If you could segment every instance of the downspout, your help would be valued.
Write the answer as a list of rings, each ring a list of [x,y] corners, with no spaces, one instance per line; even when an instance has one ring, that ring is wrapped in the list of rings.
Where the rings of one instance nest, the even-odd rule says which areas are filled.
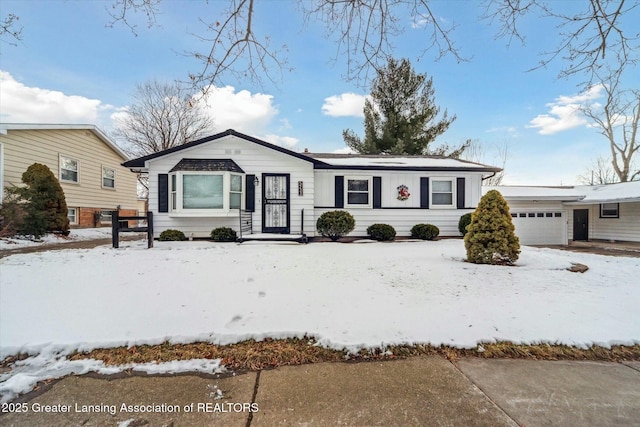
[[[493,177],[497,174],[497,172],[493,172],[490,176],[484,177],[481,178],[482,181],[489,179]]]

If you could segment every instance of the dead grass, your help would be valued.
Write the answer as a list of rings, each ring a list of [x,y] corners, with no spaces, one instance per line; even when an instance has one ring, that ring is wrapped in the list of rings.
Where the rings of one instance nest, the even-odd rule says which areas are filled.
[[[368,350],[362,350],[355,354],[326,348],[319,346],[313,337],[280,340],[266,339],[262,341],[249,340],[235,344],[221,346],[207,343],[179,344],[164,343],[159,345],[147,345],[94,350],[90,352],[77,352],[68,357],[72,360],[91,358],[101,360],[108,365],[117,365],[133,363],[162,362],[200,358],[211,359],[222,359],[222,364],[233,370],[257,370],[275,368],[279,366],[308,364],[309,363],[347,361],[354,362],[372,360],[391,360],[416,356],[439,355],[453,362],[464,357],[527,359],[534,360],[581,360],[618,362],[623,361],[640,360],[640,345],[628,346],[614,346],[610,349],[596,346],[585,349],[557,344],[518,345],[509,342],[485,343],[474,349],[461,349],[444,346],[435,347],[427,344],[392,346]],[[14,356],[3,361],[1,365],[6,366],[22,357]]]

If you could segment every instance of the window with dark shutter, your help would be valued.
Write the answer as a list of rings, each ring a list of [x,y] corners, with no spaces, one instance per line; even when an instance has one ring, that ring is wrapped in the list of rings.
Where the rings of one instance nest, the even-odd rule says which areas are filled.
[[[465,207],[465,178],[457,178],[457,190],[456,194],[457,198],[457,209],[464,209]]]
[[[344,176],[335,176],[335,208],[343,208],[344,206]]]
[[[158,212],[165,213],[169,211],[169,197],[168,174],[158,174]]]
[[[430,194],[429,187],[429,178],[427,177],[421,177],[420,180],[420,207],[428,209],[429,207],[429,198]]]

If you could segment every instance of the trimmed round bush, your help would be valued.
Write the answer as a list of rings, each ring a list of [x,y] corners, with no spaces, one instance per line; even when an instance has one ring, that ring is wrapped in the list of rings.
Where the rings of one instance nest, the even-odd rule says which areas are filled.
[[[468,213],[461,216],[459,221],[458,228],[463,237],[466,235],[467,231],[467,226],[471,223],[472,213]]]
[[[211,237],[214,241],[221,242],[233,242],[237,240],[237,236],[236,231],[228,227],[219,227],[211,231]]]
[[[411,230],[411,237],[424,240],[434,240],[438,236],[440,231],[438,227],[434,225],[430,224],[418,224],[413,226]]]
[[[520,249],[519,238],[515,235],[514,228],[507,202],[497,190],[491,190],[482,197],[472,217],[472,221],[467,228],[467,233],[464,238],[465,246],[467,253],[467,261],[478,264],[513,265],[519,257]]]
[[[173,229],[169,229],[162,231],[159,237],[160,242],[161,241],[182,241],[186,240],[186,236],[185,235],[182,231]]]
[[[385,224],[373,224],[366,229],[367,233],[372,239],[380,241],[390,241],[395,239],[396,233],[395,229],[391,225]]]
[[[355,221],[352,215],[346,211],[330,211],[322,214],[317,220],[316,227],[320,234],[325,237],[329,237],[332,241],[336,241],[340,238],[354,230],[355,226]]]

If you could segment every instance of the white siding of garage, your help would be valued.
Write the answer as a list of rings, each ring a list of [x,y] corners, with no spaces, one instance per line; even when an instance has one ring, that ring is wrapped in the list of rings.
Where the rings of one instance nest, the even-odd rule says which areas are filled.
[[[640,202],[628,202],[624,203],[619,203],[619,218],[600,218],[600,204],[588,205],[570,205],[568,234],[569,239],[573,239],[573,209],[589,209],[588,230],[588,239],[640,242]]]

